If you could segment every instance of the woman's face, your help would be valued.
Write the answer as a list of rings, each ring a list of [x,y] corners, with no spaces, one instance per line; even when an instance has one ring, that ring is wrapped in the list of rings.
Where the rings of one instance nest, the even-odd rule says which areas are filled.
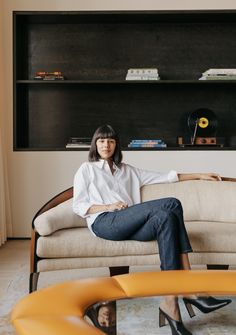
[[[104,138],[99,138],[96,143],[97,151],[101,159],[108,160],[112,158],[116,147],[116,143],[115,139],[108,138],[102,139]]]
[[[106,327],[110,327],[116,325],[116,314],[115,310],[112,306],[106,305],[105,306],[101,306],[99,309],[98,316],[98,322],[100,325],[101,326]]]

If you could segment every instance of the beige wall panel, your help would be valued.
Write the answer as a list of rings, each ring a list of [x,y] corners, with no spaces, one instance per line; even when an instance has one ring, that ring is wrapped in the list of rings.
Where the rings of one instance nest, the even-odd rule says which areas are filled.
[[[87,152],[12,152],[12,126],[13,122],[12,115],[13,104],[12,77],[13,73],[12,62],[12,11],[37,10],[126,10],[199,9],[236,9],[235,1],[200,0],[196,1],[161,1],[153,0],[139,1],[135,0],[131,1],[125,0],[116,1],[106,0],[88,0],[84,1],[74,0],[1,0],[2,10],[2,21],[4,34],[3,39],[3,65],[5,72],[3,86],[6,99],[4,110],[4,126],[9,172],[11,201],[13,221],[13,237],[20,237],[30,236],[31,220],[36,210],[52,196],[72,185],[74,173],[82,162],[86,160]],[[175,151],[167,152],[124,152],[125,161],[144,168],[155,169],[162,171],[174,168],[181,172],[198,171],[217,171],[223,175],[236,177],[236,152],[232,151],[200,151],[196,152],[190,151],[179,152]]]

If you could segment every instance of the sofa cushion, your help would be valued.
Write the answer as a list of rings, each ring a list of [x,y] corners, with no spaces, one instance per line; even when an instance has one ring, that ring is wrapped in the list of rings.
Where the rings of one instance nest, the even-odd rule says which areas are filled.
[[[155,241],[148,242],[128,241],[112,241],[103,239],[92,235],[88,228],[74,228],[70,229],[65,229],[57,231],[49,236],[45,237],[40,237],[37,244],[37,255],[40,257],[89,257],[93,256],[97,257],[102,256],[111,256],[129,255],[156,254],[158,249]]]
[[[186,222],[186,226],[188,233],[189,238],[194,252],[207,253],[220,253],[224,254],[229,253],[236,253],[236,245],[235,240],[236,226],[234,223],[222,222],[217,222],[195,221]]]
[[[68,200],[45,212],[40,215],[35,219],[34,224],[36,230],[40,235],[44,236],[49,235],[58,230],[66,228],[77,227],[86,227],[87,224],[85,219],[75,214],[72,209],[72,198]]]
[[[150,200],[167,197],[176,197],[181,201],[184,209],[184,217],[185,221],[215,221],[236,223],[236,208],[235,204],[236,194],[236,183],[232,182],[224,182],[202,181],[199,180],[195,181],[188,181],[164,184],[155,184],[144,186],[141,191],[142,197],[142,201]],[[87,227],[86,220],[75,214],[72,209],[72,198],[62,203],[38,216],[35,220],[34,223],[36,231],[42,236],[50,235],[60,229],[76,227]]]
[[[142,201],[144,201],[167,197],[175,197],[179,199],[183,205],[185,221],[209,221],[213,222],[215,221],[236,223],[236,182],[222,181],[221,182],[197,180],[195,181],[188,181],[166,184],[155,184],[142,187]]]
[[[37,246],[37,255],[40,257],[49,257],[54,258],[59,257],[64,258],[71,257],[112,257],[126,255],[152,255],[158,253],[158,247],[155,241],[146,242],[132,241],[112,241],[106,240],[93,236],[87,228],[74,228],[68,229],[60,230],[47,237],[40,237]],[[194,252],[203,252],[236,253],[235,232],[235,225],[230,223],[220,222],[192,221],[194,222],[186,222],[186,225]]]

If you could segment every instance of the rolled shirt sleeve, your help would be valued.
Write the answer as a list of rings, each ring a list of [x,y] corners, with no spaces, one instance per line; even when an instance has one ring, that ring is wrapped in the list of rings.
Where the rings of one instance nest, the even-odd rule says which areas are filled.
[[[80,168],[75,175],[74,180],[74,188],[73,193],[74,191],[73,198],[73,211],[78,215],[84,218],[88,217],[87,212],[88,210],[91,206],[90,199],[88,191],[89,186],[88,184],[89,176],[89,172],[87,169],[85,164],[82,164]]]
[[[153,171],[144,170],[140,169],[137,169],[138,174],[140,179],[141,185],[142,186],[150,184],[159,183],[171,183],[179,181],[178,175],[176,171],[174,170],[169,171],[168,173],[164,173]]]
[[[168,174],[168,180],[170,183],[174,182],[178,182],[179,180],[177,172],[175,170],[171,170]]]

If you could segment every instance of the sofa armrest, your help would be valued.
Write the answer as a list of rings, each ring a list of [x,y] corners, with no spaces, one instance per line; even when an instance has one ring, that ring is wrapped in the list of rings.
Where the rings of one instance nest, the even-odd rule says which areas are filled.
[[[227,181],[236,182],[236,178],[226,177],[221,177],[222,181]]]
[[[63,191],[52,198],[41,207],[35,215],[32,221],[32,226],[34,229],[34,222],[37,217],[41,214],[50,209],[60,204],[73,197],[73,187],[71,187],[64,191]]]

